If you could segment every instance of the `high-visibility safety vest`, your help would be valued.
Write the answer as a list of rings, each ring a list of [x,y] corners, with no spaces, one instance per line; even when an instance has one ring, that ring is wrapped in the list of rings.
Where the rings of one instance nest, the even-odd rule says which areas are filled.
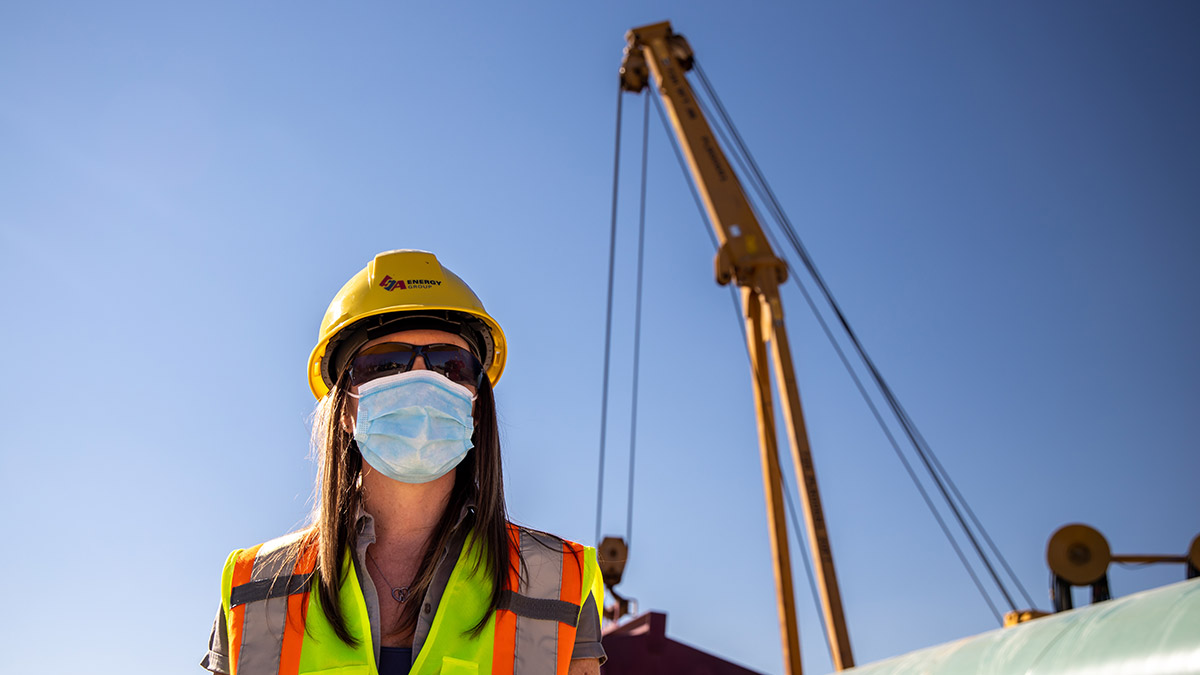
[[[481,553],[469,534],[445,588],[431,626],[410,671],[411,675],[515,675],[556,673],[566,675],[572,654],[579,617],[589,593],[594,594],[598,612],[603,606],[603,588],[594,549],[509,524],[510,560],[508,587],[502,593],[502,607],[493,614],[478,637],[471,632],[490,604],[492,583],[483,573],[471,573]],[[297,550],[297,533],[248,549],[235,551],[228,557],[222,579],[222,605],[227,625],[231,675],[293,675],[322,673],[328,675],[378,675],[368,612],[349,551],[346,555],[346,575],[340,587],[340,605],[348,629],[359,643],[355,648],[340,640],[327,620],[315,589],[316,545]]]

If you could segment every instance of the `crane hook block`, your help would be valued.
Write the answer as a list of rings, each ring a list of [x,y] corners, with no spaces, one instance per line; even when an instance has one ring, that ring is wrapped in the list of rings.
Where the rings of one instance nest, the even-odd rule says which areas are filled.
[[[642,49],[630,43],[625,47],[623,61],[619,72],[621,87],[624,91],[639,93],[646,87],[649,79],[649,70]]]
[[[628,556],[628,547],[623,539],[618,537],[605,537],[597,547],[598,563],[605,586],[610,588],[618,584],[621,580]]]

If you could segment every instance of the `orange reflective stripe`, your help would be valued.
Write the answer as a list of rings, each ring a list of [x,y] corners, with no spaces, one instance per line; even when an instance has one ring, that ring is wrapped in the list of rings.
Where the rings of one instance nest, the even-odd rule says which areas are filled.
[[[512,675],[515,667],[515,654],[517,615],[510,610],[502,609],[496,612],[493,648],[493,662],[492,675]],[[509,559],[508,590],[516,591],[519,586],[519,568],[520,530],[510,523],[508,529],[510,555]]]
[[[517,616],[510,610],[498,610],[495,619],[495,638],[493,650],[493,675],[512,675],[515,662],[515,648]]]
[[[572,542],[564,541],[563,548],[562,581],[559,599],[573,604],[579,603],[582,609],[581,595],[582,591],[582,578],[585,562],[583,546]],[[559,623],[557,639],[557,660],[556,675],[567,675],[573,651],[576,634],[576,626]]]
[[[245,605],[239,605],[232,608],[232,632],[230,650],[230,664],[232,675],[236,675],[238,667],[237,666],[242,644]],[[235,588],[250,581],[256,556],[261,544],[248,549],[244,549],[237,557],[232,575],[231,588]]]
[[[307,590],[303,593],[290,595],[288,599],[287,617],[282,638],[279,675],[296,675],[299,671],[300,658],[305,632],[306,612],[310,594]],[[314,536],[305,542],[292,573],[296,575],[311,574],[315,568],[318,549]]]

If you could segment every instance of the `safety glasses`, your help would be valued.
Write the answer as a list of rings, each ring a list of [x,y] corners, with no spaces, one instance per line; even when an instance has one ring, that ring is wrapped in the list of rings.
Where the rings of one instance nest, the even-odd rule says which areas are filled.
[[[358,386],[375,379],[389,375],[407,372],[412,369],[418,356],[422,357],[426,368],[462,385],[478,388],[485,374],[481,363],[469,350],[452,344],[413,345],[399,342],[388,342],[378,344],[363,350],[352,359],[348,373],[351,386]]]

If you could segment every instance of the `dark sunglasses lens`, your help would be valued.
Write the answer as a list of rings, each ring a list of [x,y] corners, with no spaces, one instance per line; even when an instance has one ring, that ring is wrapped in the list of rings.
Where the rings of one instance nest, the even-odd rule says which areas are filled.
[[[482,367],[478,360],[467,350],[451,345],[438,345],[425,348],[424,356],[428,368],[443,375],[452,381],[461,384],[476,387],[481,383]]]
[[[423,356],[426,368],[440,374],[454,382],[476,388],[481,384],[483,375],[482,366],[471,352],[455,345],[432,345],[417,347],[401,343],[385,343],[372,347],[352,359],[349,371],[350,384],[356,387],[378,378],[407,371],[417,355]]]
[[[353,359],[349,370],[350,384],[354,386],[359,386],[371,380],[389,375],[407,371],[410,364],[413,360],[414,347],[397,343],[377,346],[386,349],[373,349],[368,353],[358,355]]]

